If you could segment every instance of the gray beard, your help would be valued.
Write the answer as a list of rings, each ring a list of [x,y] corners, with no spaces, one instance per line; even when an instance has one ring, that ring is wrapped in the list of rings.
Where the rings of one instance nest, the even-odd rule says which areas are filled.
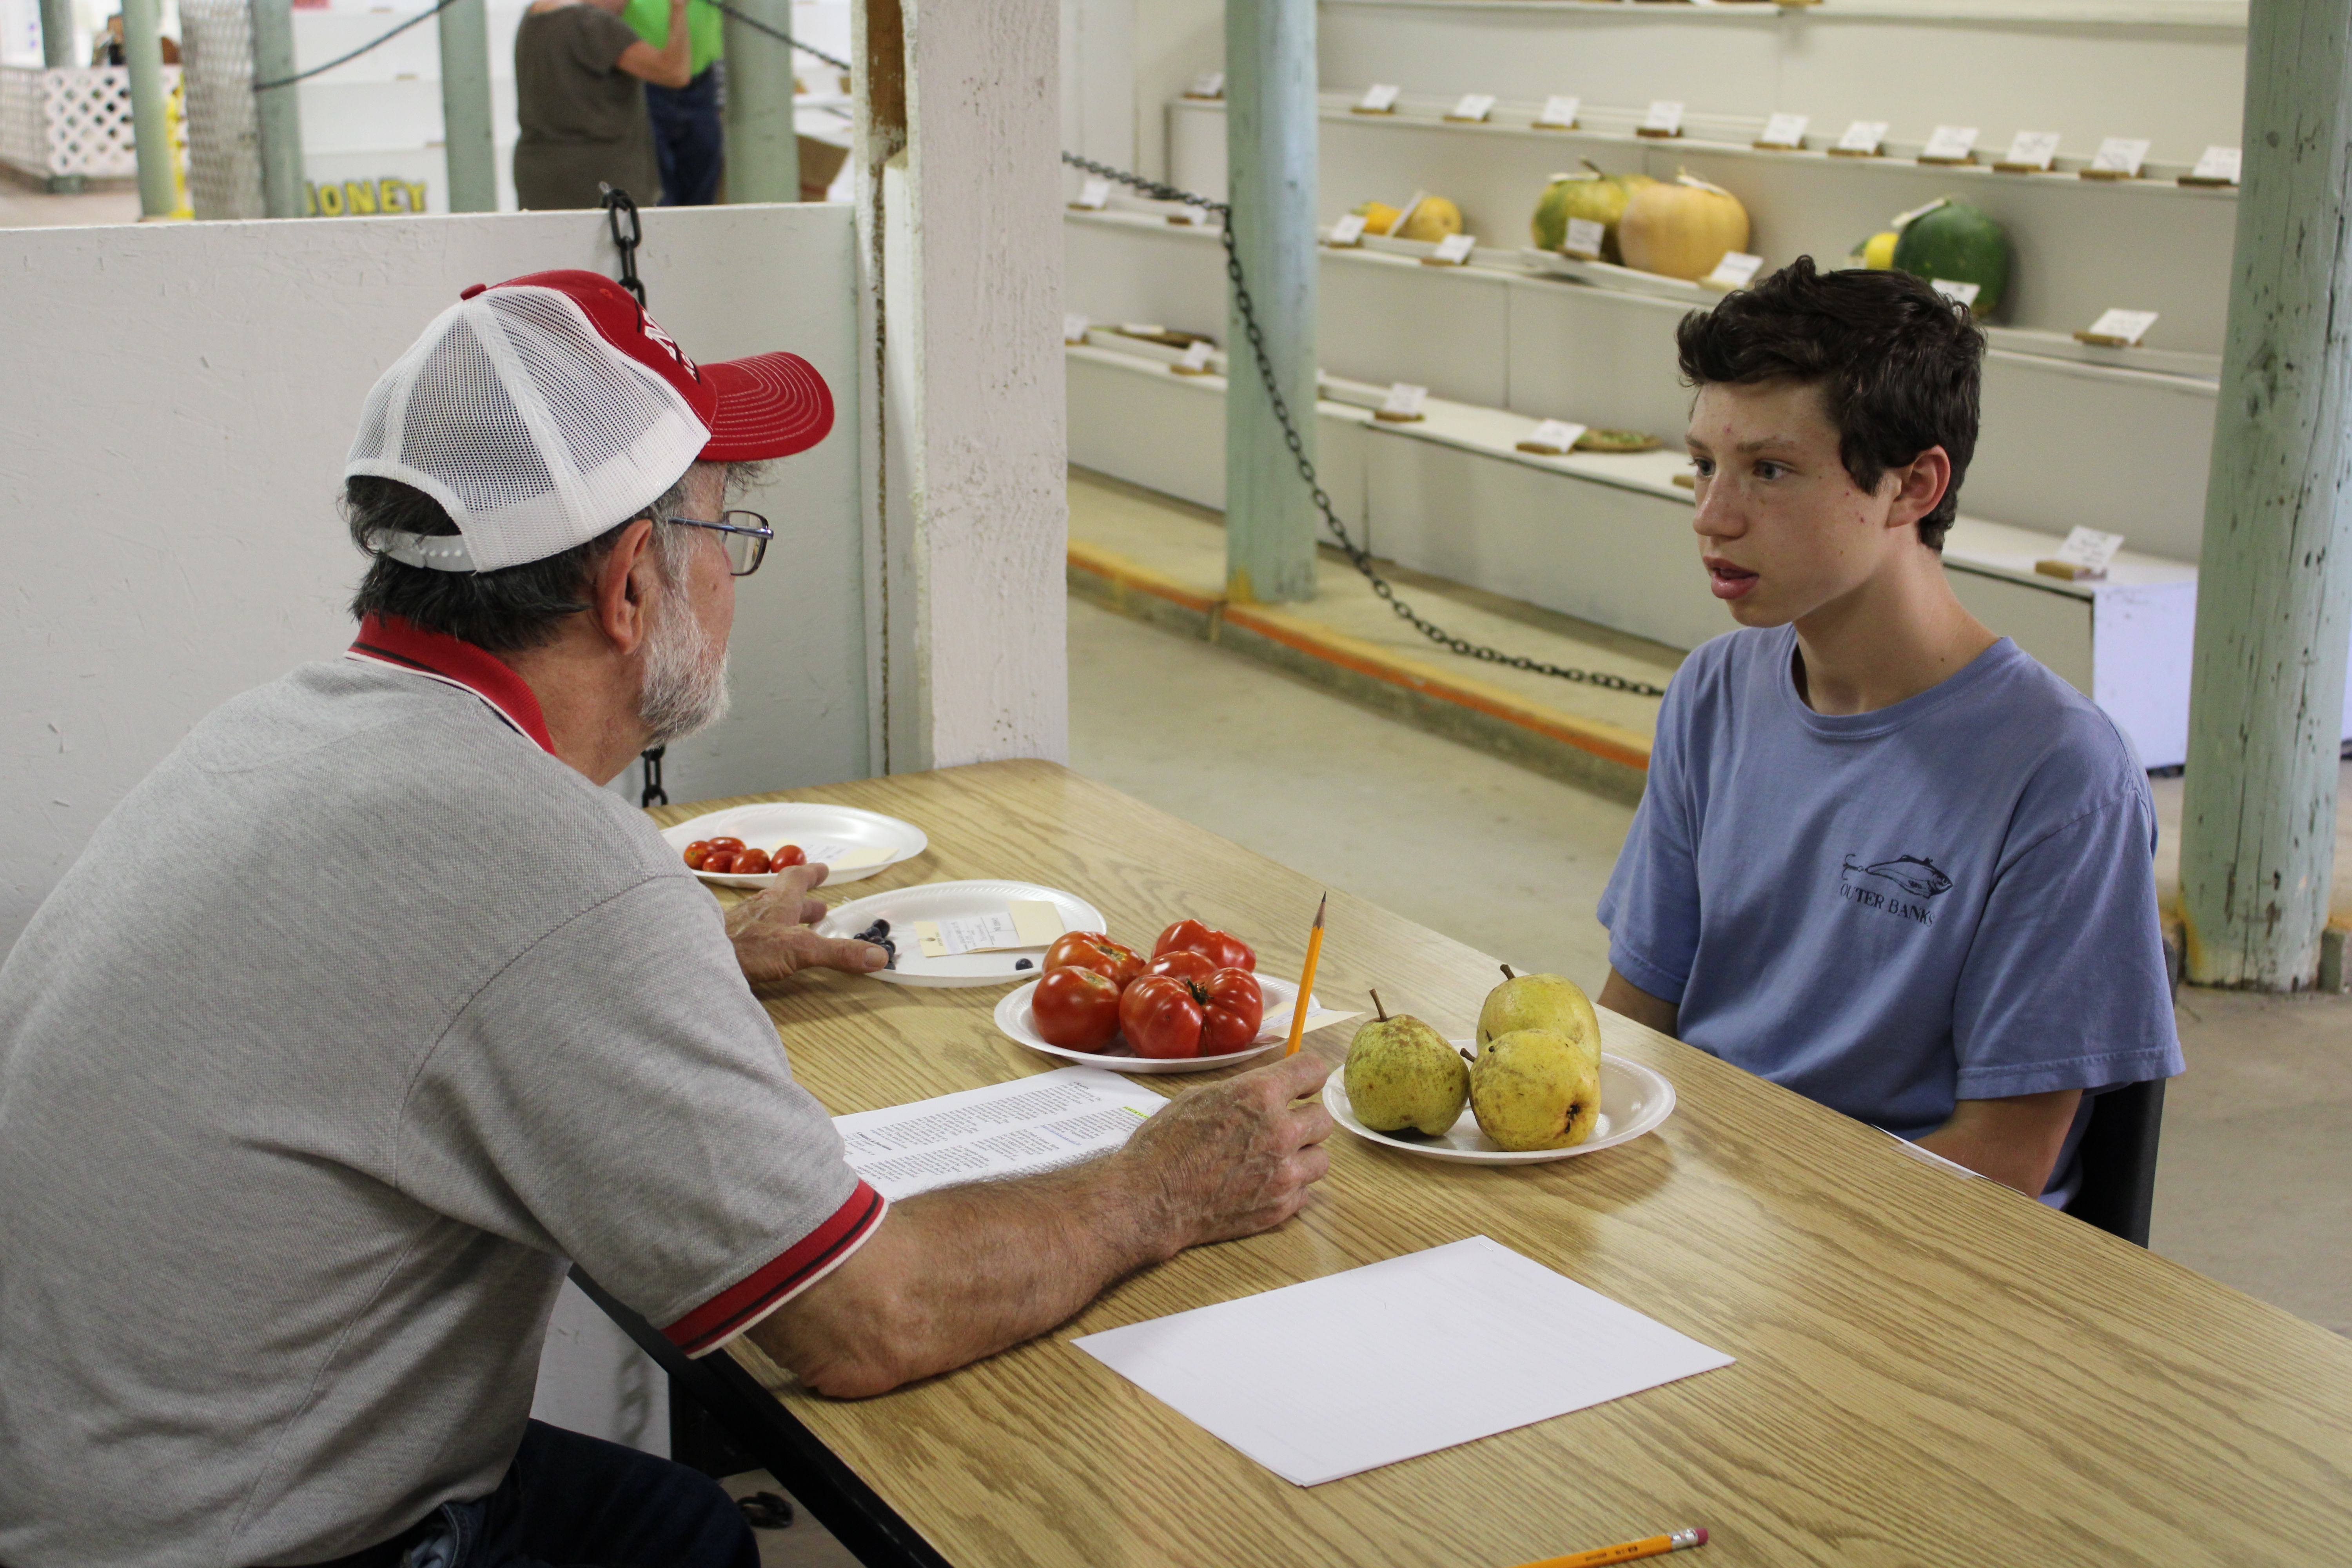
[[[647,730],[646,749],[662,746],[701,731],[725,715],[730,706],[727,649],[715,646],[695,616],[675,597],[666,595],[646,642],[644,679],[638,703],[640,721]]]

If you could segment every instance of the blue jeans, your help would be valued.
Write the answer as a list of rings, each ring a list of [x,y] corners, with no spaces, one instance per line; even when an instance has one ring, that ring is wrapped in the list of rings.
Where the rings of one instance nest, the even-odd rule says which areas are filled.
[[[669,89],[648,83],[645,89],[662,188],[661,205],[703,205],[715,204],[723,162],[719,77],[724,62],[713,62],[681,89]]]
[[[486,1497],[443,1506],[425,1525],[404,1560],[413,1568],[758,1568],[757,1542],[734,1502],[715,1481],[683,1465],[535,1421],[530,1422],[515,1459],[499,1486]]]

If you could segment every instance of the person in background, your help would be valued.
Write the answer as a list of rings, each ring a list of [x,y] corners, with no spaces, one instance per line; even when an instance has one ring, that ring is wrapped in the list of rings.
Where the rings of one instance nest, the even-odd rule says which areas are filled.
[[[671,26],[667,47],[657,50],[642,40],[619,16],[624,0],[533,0],[520,23],[515,47],[519,133],[512,161],[518,205],[525,210],[593,208],[602,205],[601,184],[610,184],[649,205],[662,184],[641,82],[679,89],[689,81],[688,36],[681,22],[687,0],[667,0]]]
[[[720,115],[723,89],[723,30],[720,11],[707,0],[690,0],[686,9],[691,78],[681,87],[648,80],[645,91],[662,188],[661,205],[703,205],[716,203],[725,154]],[[663,0],[626,0],[621,16],[649,47],[666,51],[674,37],[677,7]]]

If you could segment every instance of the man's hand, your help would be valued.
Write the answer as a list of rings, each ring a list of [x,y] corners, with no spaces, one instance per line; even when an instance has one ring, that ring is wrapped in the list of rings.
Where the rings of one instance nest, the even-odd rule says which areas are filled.
[[[777,981],[806,967],[827,967],[853,973],[866,973],[884,968],[889,954],[877,944],[823,936],[813,928],[826,914],[826,905],[808,894],[827,877],[827,868],[820,863],[786,868],[772,887],[742,900],[725,912],[726,930],[746,979],[755,985]]]
[[[1220,1083],[1182,1092],[1136,1132],[1116,1159],[1137,1173],[1146,1232],[1163,1258],[1193,1245],[1229,1239],[1273,1228],[1303,1207],[1309,1186],[1328,1172],[1329,1155],[1321,1146],[1337,1124],[1319,1101],[1296,1108],[1291,1102],[1318,1090],[1331,1068],[1303,1052]]]

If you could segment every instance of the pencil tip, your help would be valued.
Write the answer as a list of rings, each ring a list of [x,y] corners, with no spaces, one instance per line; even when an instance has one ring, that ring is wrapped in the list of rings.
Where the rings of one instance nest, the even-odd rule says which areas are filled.
[[[1328,891],[1318,901],[1318,906],[1314,923],[1315,927],[1320,929],[1324,924],[1326,909],[1328,905]]]

